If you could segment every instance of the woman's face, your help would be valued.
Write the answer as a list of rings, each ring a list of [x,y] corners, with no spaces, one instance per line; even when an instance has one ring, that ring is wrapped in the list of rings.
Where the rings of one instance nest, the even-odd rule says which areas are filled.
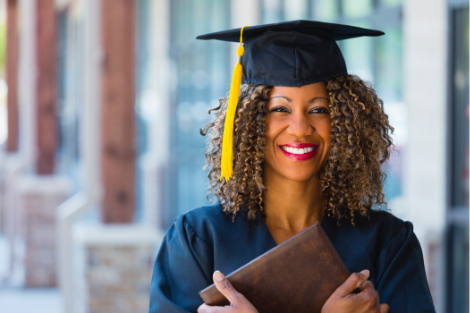
[[[297,181],[308,181],[318,176],[321,166],[327,157],[329,148],[331,123],[326,86],[324,82],[320,82],[300,87],[273,87],[269,95],[266,124],[268,129],[266,135],[265,163],[264,168],[265,174],[278,176]]]

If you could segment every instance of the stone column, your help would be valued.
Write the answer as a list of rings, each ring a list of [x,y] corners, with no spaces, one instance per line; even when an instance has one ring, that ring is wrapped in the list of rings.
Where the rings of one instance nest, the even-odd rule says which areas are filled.
[[[40,176],[32,175],[21,177],[18,181],[16,188],[19,196],[18,201],[18,208],[20,208],[23,222],[22,232],[24,237],[25,248],[24,257],[25,270],[24,285],[27,287],[56,287],[57,279],[56,267],[57,269],[56,246],[55,241],[56,231],[55,212],[57,207],[66,200],[72,188],[70,180],[66,177],[52,176]]]
[[[444,312],[444,238],[446,221],[447,193],[448,179],[446,169],[448,162],[447,156],[449,144],[447,135],[448,129],[447,120],[448,104],[447,100],[448,46],[449,42],[447,24],[448,9],[446,0],[411,0],[403,2],[404,49],[403,53],[404,69],[404,97],[409,113],[409,126],[408,141],[404,158],[404,194],[407,204],[407,218],[413,222],[415,232],[422,246],[429,284],[437,312]],[[440,147],[435,149],[429,147]]]
[[[148,38],[148,60],[145,79],[143,83],[145,87],[140,92],[138,102],[139,110],[145,111],[143,115],[147,128],[147,151],[139,159],[139,165],[142,175],[142,190],[143,222],[158,228],[162,225],[164,203],[163,199],[166,182],[164,178],[170,159],[170,150],[169,146],[170,136],[170,92],[176,81],[175,77],[172,73],[169,49],[170,37],[170,0],[160,0],[149,2],[149,9],[147,14],[152,17],[149,21]]]
[[[102,225],[76,224],[73,229],[74,247],[74,258],[75,294],[77,298],[74,307],[74,313],[84,313],[88,312],[101,313],[131,313],[148,312],[150,287],[152,272],[157,245],[162,240],[162,236],[157,234],[154,227],[131,224],[114,224]]]
[[[37,134],[36,141],[36,157],[35,162],[37,174],[54,174],[55,156],[57,148],[57,118],[56,114],[57,90],[57,58],[56,23],[55,0],[41,0],[36,2],[36,63],[37,69],[36,86],[36,126]]]
[[[18,4],[17,0],[7,0],[7,34],[6,57],[7,64],[6,65],[6,78],[8,89],[7,101],[8,113],[8,135],[6,145],[7,152],[16,152],[18,149],[18,129],[19,125],[18,108],[18,56],[19,52],[18,47]]]
[[[6,168],[11,155],[18,151],[19,120],[18,111],[18,52],[19,41],[18,12],[18,4],[17,0],[7,0],[7,27],[6,60],[6,82],[8,87],[7,102],[7,122],[8,136],[6,142],[6,152],[4,156],[2,151],[0,151],[0,227],[0,232],[7,232],[6,226],[7,213],[5,207],[6,200],[3,200],[7,197],[6,186],[7,182],[5,177],[7,172]]]
[[[163,237],[151,226],[134,223],[135,197],[135,133],[134,129],[135,109],[135,12],[136,0],[101,0],[99,12],[101,28],[100,70],[101,88],[100,96],[101,110],[101,147],[101,187],[100,200],[101,223],[75,223],[72,227],[73,256],[72,261],[72,280],[73,296],[67,306],[77,313],[93,312],[97,313],[116,312],[148,312],[151,276],[156,250]]]
[[[28,139],[21,142],[23,155],[26,150],[30,152],[25,160],[26,166],[33,168],[33,173],[25,172],[14,181],[13,191],[16,197],[15,206],[7,209],[14,210],[20,225],[17,232],[18,238],[24,245],[24,287],[50,287],[55,286],[57,281],[55,232],[56,228],[55,213],[58,206],[67,199],[72,189],[72,185],[69,178],[55,174],[55,167],[58,137],[57,112],[57,47],[56,30],[57,26],[55,0],[38,0],[36,1],[22,1],[22,8],[25,12],[22,18],[30,14],[32,21],[26,24],[22,34],[27,35],[28,43],[31,47],[24,45],[20,47],[22,54],[31,53],[31,59],[25,57],[22,62],[22,78],[31,77],[31,81],[26,81],[19,86],[19,92],[23,97],[23,106],[28,106],[31,112],[21,111],[21,131],[25,133],[30,131]],[[31,121],[23,113],[31,114]],[[33,65],[26,64],[31,60]]]
[[[101,68],[102,76],[102,165],[103,199],[101,205],[101,220],[105,223],[128,223],[133,221],[135,206],[135,59],[135,0],[102,0],[101,15],[101,37],[103,56]]]
[[[9,141],[5,157],[0,164],[3,183],[0,199],[2,203],[2,223],[8,242],[9,269],[5,281],[12,285],[23,285],[24,263],[23,257],[24,253],[22,215],[22,210],[18,204],[19,198],[17,187],[18,183],[26,168],[32,164],[34,151],[35,123],[35,82],[36,68],[34,59],[35,51],[35,22],[36,18],[34,1],[17,1],[7,1],[8,34],[7,71],[9,117],[8,115]]]

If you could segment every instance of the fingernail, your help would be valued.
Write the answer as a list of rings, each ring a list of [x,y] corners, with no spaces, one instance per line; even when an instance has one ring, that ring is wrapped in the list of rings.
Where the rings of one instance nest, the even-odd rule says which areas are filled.
[[[219,271],[215,271],[214,276],[214,277],[217,282],[222,282],[220,281],[224,280],[225,276]]]
[[[368,277],[370,273],[369,270],[365,269],[360,272],[360,273]]]

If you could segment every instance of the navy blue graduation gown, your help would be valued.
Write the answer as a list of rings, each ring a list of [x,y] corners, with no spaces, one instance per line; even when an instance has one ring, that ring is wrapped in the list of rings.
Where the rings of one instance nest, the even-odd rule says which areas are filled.
[[[223,213],[220,203],[215,205],[198,208],[178,217],[166,233],[156,259],[151,284],[149,313],[172,313],[195,312],[203,302],[197,292],[212,284],[212,274],[216,269],[227,275],[277,245],[260,215],[254,222],[250,223],[240,215],[232,223],[232,217]],[[405,222],[385,211],[372,211],[370,221],[359,216],[355,220],[356,227],[344,223],[339,227],[336,221],[325,214],[321,225],[350,272],[358,272],[364,269],[370,269],[370,280],[379,294],[380,303],[388,303],[391,313],[426,313],[435,312],[426,277],[421,247],[413,231],[412,223]]]

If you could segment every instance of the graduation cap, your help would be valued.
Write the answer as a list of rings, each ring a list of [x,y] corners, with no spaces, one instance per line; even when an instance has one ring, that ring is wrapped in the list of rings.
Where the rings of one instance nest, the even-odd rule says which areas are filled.
[[[364,36],[380,36],[385,34],[380,31],[340,24],[302,20],[245,27],[201,35],[196,39],[213,39],[232,42],[241,42],[237,50],[238,60],[234,70],[227,111],[225,119],[221,166],[221,178],[225,178],[227,183],[232,174],[232,165],[233,125],[241,83],[262,84],[274,86],[280,86],[297,87],[323,81],[347,73],[345,61],[336,41],[346,39]]]

